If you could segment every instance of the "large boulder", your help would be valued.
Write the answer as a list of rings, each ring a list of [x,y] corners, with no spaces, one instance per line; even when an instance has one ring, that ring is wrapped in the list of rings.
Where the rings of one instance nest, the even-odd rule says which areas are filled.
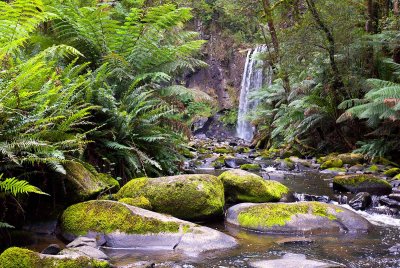
[[[104,191],[114,189],[119,190],[119,185],[118,181],[114,179],[107,174],[99,173],[90,165],[85,166],[81,163],[72,161],[67,161],[69,162],[63,163],[66,172],[65,179],[66,184],[69,195],[69,199],[72,201],[82,201],[87,200],[95,196]]]
[[[265,180],[261,177],[255,174],[242,170],[237,169],[224,172],[218,177],[223,183],[225,191],[225,196],[227,201],[236,203],[237,202],[250,202],[259,203],[266,202],[279,201],[284,195],[288,193],[288,188],[284,185],[276,181],[270,180]]]
[[[338,191],[347,192],[357,193],[361,192],[365,192],[376,195],[387,195],[392,192],[392,188],[391,184],[384,180],[378,177],[372,175],[358,174],[351,175],[336,176],[333,181],[333,189]]]
[[[202,220],[215,217],[220,217],[223,215],[224,199],[224,190],[222,182],[215,176],[203,174],[204,175],[182,175],[169,177],[153,178],[141,178],[132,180],[122,187],[116,195],[117,199],[126,198],[134,198],[142,196],[149,200],[153,211],[172,215],[181,219],[192,220]]]
[[[307,234],[350,232],[366,232],[370,230],[371,224],[365,219],[356,213],[341,207],[329,204],[314,202],[301,202],[297,203],[266,203],[262,204],[244,203],[231,207],[227,212],[226,220],[229,224],[258,232],[272,233]]]
[[[174,250],[183,253],[196,255],[204,252],[235,247],[237,243],[235,239],[229,236],[210,228],[204,227],[166,215],[160,214],[118,202],[112,201],[89,201],[71,206],[65,210],[60,219],[60,229],[62,237],[69,241],[73,240],[79,236],[84,236],[98,239],[98,244],[103,244],[108,247],[117,248],[129,248]]]
[[[76,255],[72,257],[60,255],[52,255],[40,254],[27,249],[12,247],[4,251],[0,256],[0,268],[43,268],[76,267],[106,268],[111,268],[112,266],[106,261],[101,260],[97,260],[80,255]]]

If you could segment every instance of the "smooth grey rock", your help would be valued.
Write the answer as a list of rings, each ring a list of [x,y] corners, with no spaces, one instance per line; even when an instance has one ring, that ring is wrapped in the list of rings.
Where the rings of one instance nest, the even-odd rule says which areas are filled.
[[[44,254],[52,255],[56,255],[61,251],[61,247],[57,244],[50,244],[49,246],[44,249],[41,253]]]
[[[83,246],[87,246],[95,248],[98,246],[99,246],[95,238],[84,237],[80,236],[81,237],[78,237],[73,241],[65,246],[67,247],[65,248],[74,248]]]
[[[309,234],[331,233],[348,232],[354,233],[359,232],[367,232],[372,229],[372,225],[366,219],[354,212],[342,207],[330,204],[318,203],[326,207],[328,213],[337,219],[331,219],[310,213],[306,214],[296,214],[283,225],[265,226],[260,225],[250,227],[241,225],[238,220],[240,213],[246,211],[247,208],[258,207],[262,210],[263,206],[269,208],[265,205],[278,205],[280,204],[268,203],[261,204],[247,203],[242,203],[228,209],[226,217],[227,223],[238,227],[242,227],[253,231],[269,233]],[[299,202],[297,203],[287,203],[286,206],[297,206],[303,204],[308,204],[311,202]]]
[[[63,255],[73,259],[78,258],[82,256],[101,260],[109,260],[109,257],[104,253],[100,250],[96,248],[88,246],[79,246],[81,247],[67,248],[61,251],[58,255]]]
[[[296,254],[285,254],[281,259],[269,260],[258,261],[250,262],[250,266],[254,268],[331,268],[346,267],[345,265],[337,263],[332,263],[324,262],[316,260],[312,260],[306,259],[306,255]]]
[[[117,203],[129,209],[133,214],[144,218],[157,220],[165,222],[173,222],[180,225],[179,231],[175,233],[160,233],[138,234],[129,234],[117,231],[105,234],[105,233],[89,231],[85,236],[91,238],[96,238],[99,244],[104,244],[105,247],[115,248],[138,249],[165,250],[178,251],[190,255],[197,255],[204,252],[232,248],[237,246],[238,244],[234,238],[211,228],[201,226],[166,215],[153,212],[136,207],[130,206],[126,204],[113,201],[89,201],[92,202],[110,202]],[[70,241],[74,240],[76,236],[72,234],[63,232],[61,236]]]
[[[237,168],[241,166],[242,165],[246,164],[250,164],[252,162],[248,160],[243,158],[226,158],[224,161],[226,167],[231,168]]]

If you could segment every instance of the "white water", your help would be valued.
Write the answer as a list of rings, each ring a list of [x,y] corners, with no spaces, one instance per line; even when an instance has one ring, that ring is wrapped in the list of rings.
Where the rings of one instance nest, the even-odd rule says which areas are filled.
[[[239,107],[237,127],[237,137],[250,142],[253,138],[255,129],[253,125],[248,121],[247,117],[249,113],[255,110],[258,104],[258,100],[253,100],[249,98],[250,93],[258,91],[265,83],[271,84],[272,80],[272,71],[270,66],[267,71],[264,75],[264,62],[260,60],[256,60],[254,56],[267,50],[267,48],[264,44],[263,46],[259,46],[254,49],[248,52],[242,80]]]

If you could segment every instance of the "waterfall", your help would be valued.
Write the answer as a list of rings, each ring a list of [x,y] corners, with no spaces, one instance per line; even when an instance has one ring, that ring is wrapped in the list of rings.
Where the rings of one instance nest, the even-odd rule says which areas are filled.
[[[249,98],[251,92],[257,91],[262,87],[264,83],[272,83],[272,73],[271,66],[268,70],[267,74],[265,76],[264,73],[263,62],[254,58],[256,54],[267,51],[267,48],[264,44],[263,46],[259,46],[254,49],[248,52],[242,80],[240,96],[238,116],[237,127],[237,137],[247,141],[252,141],[255,129],[251,124],[246,118],[248,114],[256,109],[258,102],[257,100],[253,100]]]

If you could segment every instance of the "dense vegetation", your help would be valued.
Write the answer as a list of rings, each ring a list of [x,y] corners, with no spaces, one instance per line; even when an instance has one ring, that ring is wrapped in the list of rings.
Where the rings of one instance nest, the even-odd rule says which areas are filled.
[[[216,28],[222,38],[245,50],[264,43],[268,46],[267,52],[256,56],[273,67],[274,81],[253,95],[261,102],[250,118],[258,130],[253,145],[262,148],[281,148],[307,156],[354,150],[370,157],[384,156],[396,162],[400,148],[398,137],[400,113],[400,23],[398,1],[384,0],[247,0],[155,1],[133,0],[110,1],[82,0],[13,0],[0,3],[0,227],[12,227],[7,222],[8,210],[23,212],[25,198],[14,199],[26,193],[49,194],[47,202],[56,207],[58,191],[67,193],[64,184],[68,163],[80,163],[89,171],[105,173],[123,183],[136,177],[177,174],[182,170],[183,156],[189,154],[187,143],[191,135],[191,125],[197,118],[210,116],[217,111],[213,98],[200,90],[185,88],[185,77],[207,65],[201,52],[205,42],[196,30]],[[224,111],[221,120],[225,125],[233,126],[237,119],[237,107]]]

